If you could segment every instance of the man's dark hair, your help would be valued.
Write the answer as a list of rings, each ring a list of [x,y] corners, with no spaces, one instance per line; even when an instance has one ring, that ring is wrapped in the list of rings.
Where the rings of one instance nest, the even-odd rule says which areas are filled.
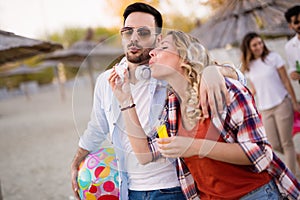
[[[153,7],[147,4],[139,2],[138,2],[130,5],[126,8],[123,14],[124,19],[123,24],[125,24],[125,21],[130,14],[134,12],[140,12],[147,13],[153,15],[155,20],[156,26],[156,31],[157,33],[161,33],[162,25],[163,21],[160,12]]]
[[[295,16],[297,17],[300,13],[300,5],[295,5],[297,6],[294,6],[288,9],[285,13],[285,18],[288,23],[291,23],[291,19],[294,15]]]

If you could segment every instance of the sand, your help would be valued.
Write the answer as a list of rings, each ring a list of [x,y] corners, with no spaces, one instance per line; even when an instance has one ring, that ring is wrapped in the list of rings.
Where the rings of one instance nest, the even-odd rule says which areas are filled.
[[[91,107],[92,94],[89,84],[84,84],[79,87],[75,88],[75,92],[72,91],[72,83],[66,86],[65,96],[66,95],[65,101],[62,101],[58,87],[52,87],[45,89],[39,89],[38,93],[30,95],[30,101],[24,96],[19,96],[2,100],[0,102],[0,178],[2,189],[2,195],[4,200],[50,200],[74,199],[71,188],[70,173],[70,164],[78,146],[79,133],[80,135],[85,128],[88,120]],[[72,107],[72,98],[74,95],[74,110]]]
[[[89,80],[84,80],[79,81],[68,83],[65,86],[65,93],[66,97],[63,102],[57,85],[44,88],[39,88],[35,93],[30,95],[30,101],[24,95],[0,100],[0,177],[3,199],[6,200],[70,200],[74,199],[71,188],[70,173],[70,164],[78,146],[79,135],[83,132],[88,122],[92,103],[92,93]]]

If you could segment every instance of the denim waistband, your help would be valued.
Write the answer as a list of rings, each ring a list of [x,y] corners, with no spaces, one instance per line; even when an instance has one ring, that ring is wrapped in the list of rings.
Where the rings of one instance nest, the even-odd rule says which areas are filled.
[[[280,195],[281,195],[275,182],[272,178],[269,182],[250,192],[242,197],[240,198],[243,199],[247,199],[252,196],[256,194],[258,191],[265,190],[268,188],[269,188],[273,191],[277,191],[279,196]]]

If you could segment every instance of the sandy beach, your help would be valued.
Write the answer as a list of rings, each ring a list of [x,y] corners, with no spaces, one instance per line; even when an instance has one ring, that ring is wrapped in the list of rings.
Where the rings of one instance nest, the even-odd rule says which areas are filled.
[[[30,94],[30,100],[23,95],[0,100],[0,178],[2,189],[3,200],[74,200],[71,188],[70,173],[70,164],[78,145],[79,135],[83,133],[88,121],[92,104],[92,92],[89,84],[89,80],[82,79],[81,81],[75,81],[65,84],[65,99],[63,102],[57,85],[45,88],[40,88],[34,94]]]
[[[0,102],[0,156],[1,160],[0,165],[0,178],[2,189],[3,200],[63,200],[69,200],[73,199],[70,178],[70,164],[78,145],[79,134],[81,134],[85,128],[88,120],[91,107],[92,95],[90,85],[83,83],[80,87],[76,87],[73,93],[73,83],[69,83],[65,88],[65,100],[62,101],[58,87],[50,88],[43,90],[39,89],[38,93],[30,95],[30,101],[24,96],[19,96],[2,100]],[[72,106],[73,101],[74,107]]]

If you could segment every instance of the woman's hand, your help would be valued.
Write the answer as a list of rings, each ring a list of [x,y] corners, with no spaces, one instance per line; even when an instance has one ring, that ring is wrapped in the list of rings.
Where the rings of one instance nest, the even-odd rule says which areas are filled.
[[[132,101],[132,99],[130,87],[128,79],[127,70],[125,71],[124,75],[124,79],[122,80],[116,71],[114,67],[108,79],[110,85],[114,94],[116,97],[118,101],[121,106],[128,106]]]
[[[195,143],[195,138],[178,136],[172,136],[174,137],[165,138],[161,138],[157,139],[158,143],[158,149],[163,156],[166,157],[176,158],[179,157],[190,157],[196,155],[198,155],[198,152],[196,148],[193,147],[198,145],[196,144]]]
[[[219,113],[221,113],[224,111],[224,107],[230,103],[230,100],[226,86],[224,77],[221,73],[216,65],[211,65],[213,66],[209,66],[204,69],[202,74],[200,86],[200,103],[204,117],[209,118],[208,107],[210,107],[212,115],[215,116]]]

